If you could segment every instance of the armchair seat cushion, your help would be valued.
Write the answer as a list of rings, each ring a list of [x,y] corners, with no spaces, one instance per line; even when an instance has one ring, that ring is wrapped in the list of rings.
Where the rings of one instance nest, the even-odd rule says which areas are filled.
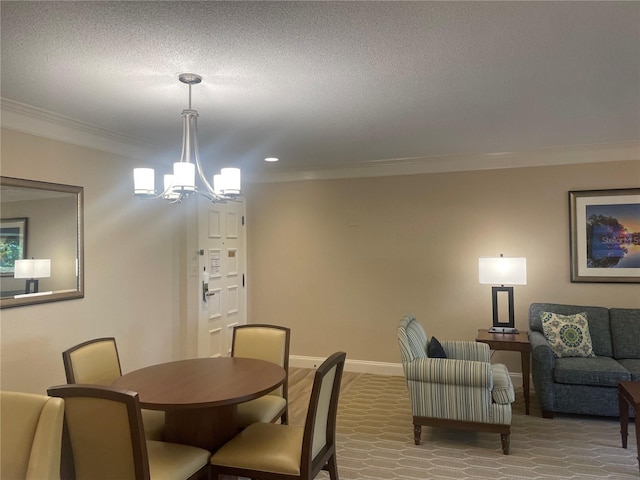
[[[620,363],[609,357],[591,357],[587,358],[573,357],[556,359],[554,381],[563,384],[616,387],[619,381],[627,381],[631,380],[631,374]]]
[[[492,399],[494,403],[506,405],[506,404],[510,404],[515,401],[515,391],[507,369],[504,364],[493,364],[491,367],[493,380]]]

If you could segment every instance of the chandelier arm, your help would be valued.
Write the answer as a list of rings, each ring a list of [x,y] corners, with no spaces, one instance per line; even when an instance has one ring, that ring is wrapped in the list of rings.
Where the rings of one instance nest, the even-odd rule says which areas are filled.
[[[193,144],[195,160],[196,167],[200,178],[204,184],[207,190],[208,196],[211,200],[218,197],[213,188],[207,180],[205,176],[200,162],[198,145],[197,138],[197,120],[195,117],[193,122],[194,136]]]

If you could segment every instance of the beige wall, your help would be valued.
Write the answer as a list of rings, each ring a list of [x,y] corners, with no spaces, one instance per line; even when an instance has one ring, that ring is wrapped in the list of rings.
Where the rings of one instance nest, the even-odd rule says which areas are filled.
[[[147,365],[181,357],[184,347],[184,329],[178,320],[178,295],[180,278],[177,265],[180,241],[181,206],[168,206],[159,202],[145,202],[132,196],[132,169],[134,161],[114,155],[3,129],[1,151],[1,175],[83,186],[85,197],[85,298],[67,301],[7,309],[0,311],[1,389],[43,393],[49,386],[65,382],[61,351],[87,339],[103,336],[116,336],[123,370],[127,371]]]
[[[247,198],[249,261],[248,274],[250,321],[281,324],[292,327],[291,354],[320,357],[342,349],[351,360],[398,363],[399,359],[395,327],[402,316],[414,312],[429,334],[442,339],[474,339],[478,329],[491,326],[491,288],[478,283],[477,265],[479,256],[526,256],[529,284],[515,287],[516,328],[528,330],[527,310],[531,302],[551,302],[640,308],[640,284],[576,284],[569,281],[569,241],[568,190],[580,190],[637,187],[640,182],[640,160],[626,162],[356,179],[308,181],[252,185]],[[493,359],[506,362],[511,371],[520,371],[518,353],[497,352]]]
[[[445,339],[474,339],[476,330],[491,324],[490,287],[477,284],[477,257],[484,255],[524,255],[528,258],[529,284],[515,288],[518,327],[525,329],[527,304],[538,300],[626,307],[640,307],[639,285],[569,283],[567,190],[636,187],[640,178],[640,161],[444,174],[247,185],[248,295],[249,322],[269,322],[292,327],[292,355],[319,357],[343,348],[352,360],[399,363],[395,331],[400,316],[414,312],[430,334]],[[86,339],[102,336],[116,336],[124,371],[176,358],[195,355],[194,307],[183,301],[195,280],[186,277],[194,226],[185,206],[138,200],[131,193],[131,168],[138,162],[122,157],[3,129],[0,171],[1,175],[84,186],[85,190],[85,299],[0,310],[0,389],[40,392],[64,381],[61,351]],[[497,353],[495,359],[505,359],[513,371],[520,371],[515,354]]]

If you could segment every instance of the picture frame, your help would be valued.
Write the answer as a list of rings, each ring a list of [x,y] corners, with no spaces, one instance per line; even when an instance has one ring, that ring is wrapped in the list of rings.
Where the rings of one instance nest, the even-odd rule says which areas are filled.
[[[20,218],[10,218],[0,219],[0,276],[6,277],[14,275],[15,260],[26,259],[27,249],[27,240],[28,218],[22,217]]]
[[[574,191],[569,192],[571,282],[618,283],[640,283],[640,188]]]

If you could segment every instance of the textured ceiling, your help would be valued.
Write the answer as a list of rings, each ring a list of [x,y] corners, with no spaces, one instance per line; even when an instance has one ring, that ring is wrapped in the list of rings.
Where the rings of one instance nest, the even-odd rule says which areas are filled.
[[[180,111],[188,105],[188,88],[177,80],[178,73],[193,72],[203,76],[203,83],[193,87],[193,107],[199,111],[199,142],[202,155],[213,164],[234,164],[255,173],[264,168],[307,170],[397,159],[483,154],[577,145],[640,141],[640,2],[153,2],[55,2],[1,1],[1,96],[132,137],[161,148],[157,160],[165,161],[178,150],[181,137]],[[265,165],[265,156],[280,156],[278,165]]]

